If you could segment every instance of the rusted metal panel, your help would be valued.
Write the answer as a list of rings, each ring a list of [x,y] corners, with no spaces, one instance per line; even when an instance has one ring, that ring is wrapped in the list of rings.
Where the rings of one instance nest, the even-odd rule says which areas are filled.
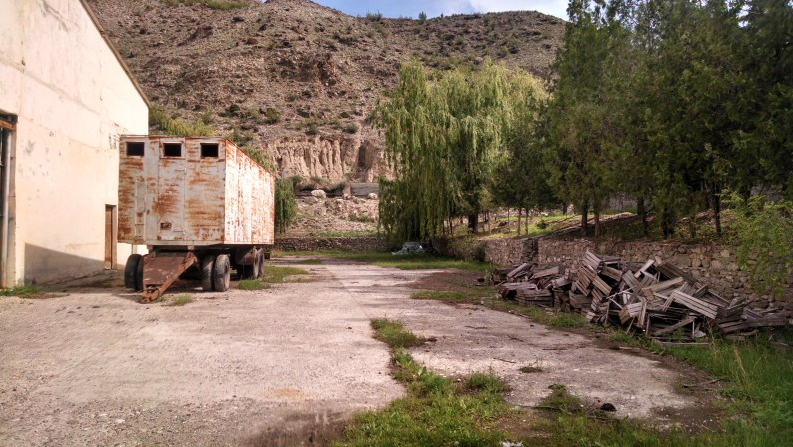
[[[143,289],[141,303],[146,303],[154,300],[163,294],[178,277],[199,260],[192,252],[186,251],[184,252],[178,252],[152,253],[143,257]]]
[[[272,244],[274,240],[274,177],[228,140],[215,138],[152,136],[122,136],[120,145],[119,200],[119,241],[144,245],[185,245],[250,244],[257,245]],[[202,145],[218,145],[217,155],[202,157]],[[175,155],[170,144],[180,144],[181,152]],[[142,151],[138,145],[128,150],[129,143],[143,145]]]

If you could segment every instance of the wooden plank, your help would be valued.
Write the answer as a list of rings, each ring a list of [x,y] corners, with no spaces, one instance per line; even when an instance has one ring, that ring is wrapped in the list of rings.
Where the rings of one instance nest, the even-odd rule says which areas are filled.
[[[674,291],[671,295],[675,302],[699,313],[711,319],[716,319],[718,311],[718,307],[678,291]]]
[[[677,323],[662,329],[653,332],[652,336],[657,336],[671,332],[686,325],[694,322],[696,317],[690,317]]]

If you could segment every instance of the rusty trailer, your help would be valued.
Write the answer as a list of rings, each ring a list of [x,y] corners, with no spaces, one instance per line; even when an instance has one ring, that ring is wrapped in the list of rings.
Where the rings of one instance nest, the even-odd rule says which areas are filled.
[[[275,178],[229,140],[220,138],[157,136],[122,136],[120,142],[118,238],[120,242],[147,246],[149,253],[144,256],[134,254],[130,256],[125,271],[125,286],[142,292],[142,303],[158,298],[177,278],[200,280],[204,290],[225,291],[229,288],[231,271],[235,269],[241,278],[259,278],[274,241],[274,202]]]

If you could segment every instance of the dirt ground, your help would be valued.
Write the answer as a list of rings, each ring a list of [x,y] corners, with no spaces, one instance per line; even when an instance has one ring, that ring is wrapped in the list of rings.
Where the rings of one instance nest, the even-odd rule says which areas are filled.
[[[651,417],[671,420],[696,413],[707,404],[706,396],[679,392],[681,382],[697,382],[697,373],[663,358],[616,348],[589,336],[550,329],[518,316],[469,305],[450,306],[441,302],[409,299],[412,283],[436,272],[388,269],[327,258],[322,265],[301,266],[311,271],[313,281],[280,285],[261,291],[232,290],[224,295],[179,289],[171,295],[191,293],[195,301],[180,307],[157,303],[142,305],[115,280],[65,290],[68,295],[45,299],[0,298],[0,445],[180,445],[203,446],[248,445],[320,445],[337,435],[344,421],[358,411],[380,408],[405,392],[390,376],[388,347],[372,338],[369,321],[375,317],[399,320],[414,332],[437,340],[413,351],[415,359],[438,372],[451,377],[488,369],[505,378],[513,388],[506,399],[515,406],[532,406],[549,393],[549,385],[560,382],[590,403],[609,402],[617,407],[617,417]],[[542,371],[528,374],[517,371],[521,365],[538,365]],[[701,418],[691,418],[690,423],[708,423]],[[293,258],[274,261],[288,264]]]

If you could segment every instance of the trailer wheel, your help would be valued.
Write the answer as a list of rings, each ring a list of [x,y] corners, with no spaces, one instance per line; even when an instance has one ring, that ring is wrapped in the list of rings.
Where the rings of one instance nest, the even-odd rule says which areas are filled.
[[[214,290],[213,285],[214,257],[212,256],[204,256],[201,261],[201,279],[202,289],[207,292]]]
[[[142,255],[137,265],[136,271],[135,282],[135,291],[142,291],[144,288],[143,278],[144,268],[145,257]]]
[[[229,257],[227,254],[222,254],[217,256],[214,263],[213,280],[214,290],[218,292],[224,292],[228,290],[230,286],[230,275],[231,269]]]
[[[258,278],[262,277],[264,273],[264,251],[260,249],[257,253],[255,260],[255,277]]]
[[[125,288],[129,289],[138,290],[137,285],[137,273],[138,265],[141,261],[142,256],[139,254],[133,254],[129,256],[126,264],[124,272],[124,284]]]

